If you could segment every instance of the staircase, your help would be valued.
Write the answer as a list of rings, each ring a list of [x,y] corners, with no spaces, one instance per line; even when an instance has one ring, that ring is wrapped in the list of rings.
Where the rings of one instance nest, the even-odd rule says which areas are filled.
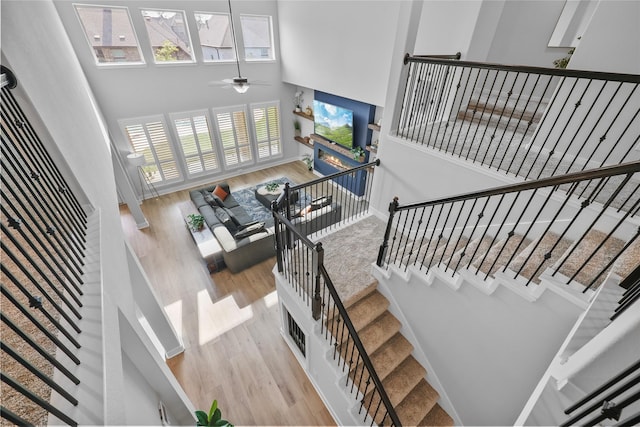
[[[437,426],[453,426],[453,420],[438,404],[439,394],[426,380],[427,371],[412,355],[413,347],[400,331],[403,325],[387,309],[390,302],[376,289],[377,285],[375,281],[367,289],[346,303],[347,310],[365,348],[400,420],[402,425]],[[379,405],[379,398],[372,395],[367,389],[368,375],[361,363],[354,366],[349,373],[350,379],[358,386],[361,393],[366,393],[363,398],[364,406],[372,408],[370,414],[378,425],[383,423],[382,415],[376,415],[375,410]],[[343,358],[354,358],[351,347],[338,341],[337,350]],[[336,335],[339,328],[339,323],[330,318],[327,323],[329,329]]]

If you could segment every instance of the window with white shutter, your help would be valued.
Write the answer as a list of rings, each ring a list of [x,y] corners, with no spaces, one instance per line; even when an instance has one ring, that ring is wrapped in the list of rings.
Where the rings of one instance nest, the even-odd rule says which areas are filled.
[[[185,168],[189,177],[196,176],[208,172],[214,172],[220,169],[216,146],[212,133],[206,111],[195,111],[197,112],[177,113],[171,115],[172,121],[185,162]]]
[[[257,153],[258,161],[268,160],[273,158],[282,157],[282,146],[280,128],[279,102],[267,102],[269,103],[252,104],[250,105],[257,149]]]
[[[120,121],[121,126],[125,135],[128,139],[134,152],[143,154],[145,159],[145,164],[141,167],[150,183],[161,183],[179,180],[181,177],[167,133],[164,121],[160,115],[151,117]]]
[[[217,131],[223,154],[223,158],[224,164],[227,169],[237,168],[243,165],[253,163],[253,159],[251,143],[248,130],[247,121],[246,106],[237,106],[215,109],[213,111]]]

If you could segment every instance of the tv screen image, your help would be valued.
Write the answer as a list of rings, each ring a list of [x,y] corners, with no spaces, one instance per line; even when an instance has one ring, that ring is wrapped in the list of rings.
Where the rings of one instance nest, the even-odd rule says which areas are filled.
[[[350,149],[353,147],[353,111],[327,103],[321,101],[313,100],[314,112],[314,133],[315,133],[331,141]]]

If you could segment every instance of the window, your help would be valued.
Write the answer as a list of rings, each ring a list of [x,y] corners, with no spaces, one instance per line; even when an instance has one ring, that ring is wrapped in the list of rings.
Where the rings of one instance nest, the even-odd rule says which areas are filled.
[[[251,104],[251,111],[255,135],[255,139],[257,144],[257,154],[258,160],[265,160],[276,157],[282,157],[282,150],[280,130],[279,102],[269,102],[271,103]]]
[[[220,13],[194,13],[204,61],[207,62],[232,61],[236,59],[236,55],[230,25],[229,15]]]
[[[194,62],[192,51],[192,45],[187,26],[184,12],[180,11],[160,10],[141,10],[153,52],[155,63],[169,63]]]
[[[141,167],[150,183],[158,183],[179,180],[181,176],[176,163],[174,154],[169,140],[167,136],[166,127],[164,121],[161,116],[156,116],[143,119],[135,119],[119,122],[125,135],[128,139],[134,152],[144,154],[146,163]]]
[[[245,106],[236,106],[234,107],[222,108],[213,110],[219,136],[222,148],[225,167],[230,168],[238,167],[253,162],[252,151],[248,131]]]
[[[274,60],[275,56],[273,48],[273,38],[271,16],[245,15],[240,15],[240,19],[245,50],[245,58],[247,61],[256,60]]]
[[[187,176],[191,177],[206,172],[217,171],[220,167],[215,146],[206,112],[190,112],[192,113],[174,114],[171,115],[173,123],[184,158],[186,165]]]
[[[139,46],[136,34],[133,28],[127,7],[115,7],[80,5],[74,5],[88,42],[97,64],[134,63],[143,64],[144,62]]]

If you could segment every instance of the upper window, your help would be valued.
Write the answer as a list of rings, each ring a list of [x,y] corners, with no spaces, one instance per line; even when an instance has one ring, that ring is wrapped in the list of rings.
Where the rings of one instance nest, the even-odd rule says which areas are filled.
[[[259,161],[266,160],[282,156],[282,150],[280,129],[279,102],[268,102],[270,103],[251,104],[251,111],[257,148],[257,156]]]
[[[194,62],[192,50],[192,45],[187,26],[184,12],[180,11],[160,10],[141,10],[153,52],[155,63],[169,63]]]
[[[221,144],[223,153],[224,164],[227,169],[238,167],[247,164],[253,163],[251,143],[249,136],[245,106],[237,106],[233,107],[213,109],[214,115]]]
[[[207,62],[230,61],[235,60],[236,56],[230,25],[229,15],[221,13],[196,13],[194,14],[198,30],[198,33],[204,61]]]
[[[97,64],[130,63],[144,64],[137,38],[130,19],[127,7],[115,7],[80,5],[74,5],[83,27],[88,42],[92,50]]]
[[[273,37],[271,16],[251,15],[240,15],[240,19],[244,44],[245,50],[245,58],[247,61],[256,60],[274,60],[275,56],[273,46]]]

